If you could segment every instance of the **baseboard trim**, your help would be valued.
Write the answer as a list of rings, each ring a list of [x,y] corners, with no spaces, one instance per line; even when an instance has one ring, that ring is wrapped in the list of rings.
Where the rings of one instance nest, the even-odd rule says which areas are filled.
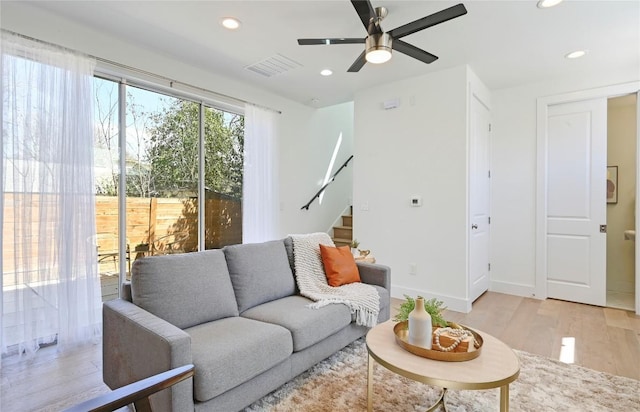
[[[471,310],[471,302],[467,299],[463,299],[456,297],[432,293],[424,290],[396,286],[392,284],[391,287],[391,297],[404,300],[406,295],[413,297],[421,296],[427,299],[435,298],[443,302],[447,309],[458,312],[465,313],[469,313]]]
[[[444,305],[450,310],[463,313],[469,313],[472,308],[472,303],[469,299],[465,299],[457,297],[439,294],[435,294],[431,292],[423,290],[398,286],[391,284],[391,297],[404,300],[406,295],[414,297],[418,296],[422,296],[427,299],[435,298],[444,302]],[[516,296],[529,297],[541,299],[545,299],[545,297],[536,295],[534,286],[498,281],[491,281],[489,290],[493,292],[502,293]]]
[[[542,296],[536,296],[536,291],[535,286],[506,282],[498,281],[491,281],[489,290],[493,292],[502,293],[512,295],[525,297],[529,297],[541,299],[546,299]]]

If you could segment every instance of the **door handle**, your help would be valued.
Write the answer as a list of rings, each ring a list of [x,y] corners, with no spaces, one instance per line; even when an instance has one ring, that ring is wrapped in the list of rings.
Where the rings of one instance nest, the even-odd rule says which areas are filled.
[[[478,227],[478,225],[476,224],[472,224],[471,228],[473,229],[477,229]]]
[[[600,233],[607,233],[607,226],[606,224],[604,225],[600,225]]]

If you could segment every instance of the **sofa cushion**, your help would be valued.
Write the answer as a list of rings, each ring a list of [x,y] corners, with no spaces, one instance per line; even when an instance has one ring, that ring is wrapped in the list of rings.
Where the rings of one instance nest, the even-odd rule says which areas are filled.
[[[288,359],[292,352],[292,342],[291,333],[282,327],[245,318],[236,317],[223,319],[192,327],[185,330],[191,337],[192,360],[195,367],[195,372],[193,380],[194,396],[197,401],[204,402],[239,385]]]
[[[282,240],[261,243],[228,246],[223,249],[225,254],[234,291],[240,313],[259,304],[295,294],[295,280],[291,271],[286,251]]]
[[[142,308],[182,329],[222,318],[239,315],[224,255],[220,250],[209,250],[207,251],[151,257],[136,260],[132,267],[131,291],[133,303]]]
[[[290,235],[283,240],[283,241],[289,262],[290,267],[295,277],[295,268],[294,264],[293,247],[293,240]]]
[[[283,326],[290,331],[293,339],[293,351],[296,352],[304,349],[334,334],[351,323],[350,309],[345,304],[330,304],[315,310],[307,307],[312,301],[304,297],[297,295],[283,298],[254,307],[242,313],[240,317],[244,317]]]

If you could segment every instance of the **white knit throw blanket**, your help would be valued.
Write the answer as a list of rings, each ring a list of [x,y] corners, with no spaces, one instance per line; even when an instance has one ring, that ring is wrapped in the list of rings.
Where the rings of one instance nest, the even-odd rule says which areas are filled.
[[[315,301],[307,307],[314,308],[320,308],[333,303],[339,303],[347,305],[356,316],[356,324],[371,327],[376,325],[379,312],[379,294],[373,286],[358,282],[335,287],[328,285],[321,257],[319,244],[334,246],[333,240],[325,233],[314,233],[299,235],[290,235],[293,241],[293,253],[297,284],[301,295]]]

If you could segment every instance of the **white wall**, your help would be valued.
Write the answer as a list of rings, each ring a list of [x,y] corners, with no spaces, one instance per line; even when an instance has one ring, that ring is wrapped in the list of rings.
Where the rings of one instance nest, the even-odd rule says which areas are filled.
[[[545,81],[492,92],[492,115],[493,119],[492,140],[492,183],[491,268],[492,290],[524,296],[535,296],[535,280],[536,183],[536,102],[538,98],[639,80],[640,67],[630,67],[625,69],[613,69],[607,72],[589,73],[565,78],[551,77]]]
[[[282,225],[283,234],[304,233],[319,231],[330,232],[333,221],[351,204],[354,160],[338,175],[333,183],[326,189],[321,203],[316,198],[307,210],[300,210],[322,186],[335,148],[342,134],[342,142],[338,149],[330,176],[353,154],[353,102],[342,104],[316,110],[305,120],[308,124],[300,125],[305,134],[291,129],[290,133],[298,134],[297,139],[290,139],[287,147],[282,147],[281,168],[288,170],[287,187],[281,188],[282,212],[286,218]]]
[[[354,234],[366,249],[371,249],[378,261],[392,267],[392,295],[399,298],[404,293],[434,296],[444,300],[452,309],[463,310],[466,304],[466,240],[467,233],[466,192],[467,176],[465,98],[465,67],[460,67],[428,75],[383,85],[358,93],[355,100],[355,152],[357,160],[354,177]],[[536,104],[537,98],[638,80],[639,69],[632,67],[625,70],[612,70],[606,73],[586,73],[568,78],[551,77],[541,82],[491,92],[492,129],[491,142],[491,290],[525,296],[535,296],[536,250]],[[382,102],[399,97],[401,104],[398,109],[382,110]],[[423,196],[424,204],[421,208],[409,207],[409,198],[413,195]],[[417,276],[408,274],[411,262],[417,264]]]
[[[392,270],[392,295],[399,298],[404,293],[442,299],[451,308],[465,308],[467,263],[466,259],[467,211],[467,66],[458,67],[427,75],[389,83],[356,94],[355,105],[354,236],[360,240],[362,248],[371,250],[378,262],[390,266]],[[400,98],[400,107],[385,111],[382,106],[384,100]],[[415,195],[423,197],[423,207],[410,207],[410,198]],[[409,275],[409,266],[412,262],[417,265],[417,275]]]
[[[317,110],[243,83],[223,77],[132,45],[117,38],[108,36],[89,27],[82,26],[40,9],[18,2],[3,2],[0,26],[4,29],[80,51],[95,56],[214,91],[226,95],[282,111],[278,118],[278,141],[280,152],[280,171],[281,205],[280,234],[326,231],[337,216],[341,214],[350,196],[351,187],[350,172],[341,174],[338,183],[329,189],[321,208],[312,206],[311,213],[303,213],[298,210],[317,190],[319,182],[324,176],[335,142],[337,130],[344,130],[344,142],[338,158],[339,163],[352,147],[353,127],[353,112],[350,104]]]

